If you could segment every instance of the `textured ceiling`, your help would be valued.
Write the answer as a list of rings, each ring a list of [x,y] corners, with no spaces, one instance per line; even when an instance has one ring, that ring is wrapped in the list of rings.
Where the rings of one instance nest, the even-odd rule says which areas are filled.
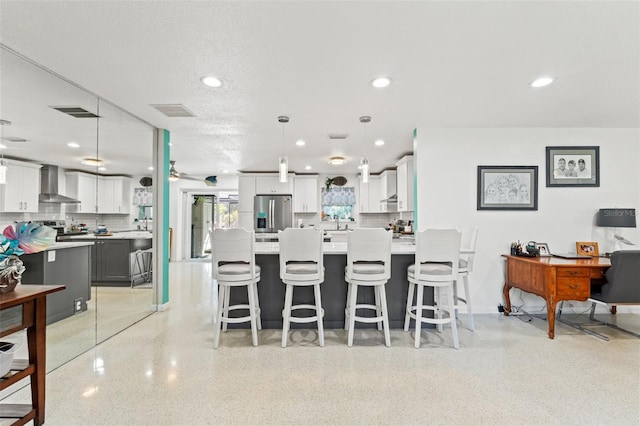
[[[64,2],[0,1],[1,43],[158,127],[172,131],[172,156],[179,170],[196,176],[219,174],[223,171],[275,171],[283,149],[282,128],[276,116],[287,115],[292,119],[285,127],[284,151],[294,172],[303,172],[306,164],[318,173],[356,173],[359,160],[366,153],[374,172],[379,172],[412,149],[411,131],[416,127],[640,127],[640,10],[638,2],[399,2],[273,2],[105,1]],[[118,124],[130,123],[130,130],[103,142],[102,149],[111,149],[112,165],[130,173],[145,173],[146,166],[139,155],[150,157],[150,147],[130,139],[143,137],[150,130],[119,117]],[[195,114],[196,118],[167,118],[149,104],[182,104]],[[42,140],[41,135],[30,138],[38,152],[65,153],[60,147],[64,138]],[[534,91],[527,83],[544,73],[557,77],[553,85]],[[3,82],[2,101],[4,113],[20,103]],[[393,84],[385,89],[373,89],[368,82],[380,74],[393,77]],[[203,87],[199,77],[211,74],[224,80],[222,89]],[[328,166],[327,159],[338,154],[350,160],[345,166]],[[347,141],[329,141],[327,133],[349,133]],[[33,83],[19,87],[26,92],[47,90]],[[372,115],[366,134],[357,117]],[[373,140],[383,138],[387,144],[375,148]],[[297,138],[308,143],[303,149],[295,146]],[[41,100],[48,105],[59,104],[55,98]],[[47,123],[44,113],[37,123]],[[11,72],[3,62],[3,74]]]

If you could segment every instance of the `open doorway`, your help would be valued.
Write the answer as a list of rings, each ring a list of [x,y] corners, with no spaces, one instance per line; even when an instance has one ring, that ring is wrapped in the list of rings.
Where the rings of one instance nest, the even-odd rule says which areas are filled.
[[[224,229],[237,228],[239,215],[238,208],[238,196],[237,192],[220,191],[203,193],[188,191],[187,196],[185,223],[186,227],[189,231],[185,239],[185,250],[186,258],[192,260],[208,259],[211,255],[211,245],[209,232],[215,229]]]

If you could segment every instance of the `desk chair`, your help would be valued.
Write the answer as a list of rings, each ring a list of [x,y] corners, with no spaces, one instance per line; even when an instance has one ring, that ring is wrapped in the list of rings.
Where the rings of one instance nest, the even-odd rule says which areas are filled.
[[[458,278],[455,282],[453,287],[454,293],[454,299],[456,311],[456,319],[459,310],[462,306],[458,303],[462,302],[465,305],[468,319],[468,326],[471,331],[474,331],[474,325],[470,292],[468,283],[469,275],[473,270],[474,261],[478,231],[477,226],[472,228],[463,228],[461,238],[461,247],[469,252],[461,253],[459,263]],[[460,297],[458,289],[458,282],[461,277],[463,281],[464,291],[464,298]]]
[[[640,334],[620,327],[614,324],[599,320],[594,318],[595,311],[597,304],[612,306],[628,304],[629,305],[640,305],[640,250],[630,250],[628,251],[619,251],[613,252],[610,258],[611,266],[606,273],[606,277],[607,283],[601,286],[598,292],[592,293],[589,300],[592,304],[589,317],[591,321],[614,328],[640,338]]]
[[[409,266],[407,271],[409,284],[404,329],[408,332],[411,318],[415,319],[415,348],[420,348],[421,323],[436,324],[438,331],[442,331],[442,324],[451,323],[454,348],[459,349],[457,327],[455,316],[455,304],[453,298],[453,291],[454,281],[458,278],[461,236],[460,232],[454,229],[428,229],[416,234],[416,242],[415,263]],[[424,287],[434,287],[434,305],[424,305],[423,294]],[[423,309],[434,311],[434,318],[424,318]],[[446,291],[446,306],[443,306],[443,290]],[[414,290],[417,286],[417,292],[415,306],[413,302]],[[443,318],[443,311],[448,315]]]
[[[278,231],[279,247],[280,278],[286,286],[284,308],[282,314],[283,318],[282,347],[286,347],[291,323],[302,323],[317,322],[319,342],[320,347],[324,346],[323,320],[324,312],[321,303],[320,285],[324,280],[323,247],[323,231],[310,228],[302,229],[294,228],[288,228],[283,231]],[[315,304],[301,304],[293,305],[293,289],[300,286],[313,286],[314,290]],[[293,316],[292,311],[302,309],[315,309],[315,315],[304,317]]]
[[[260,280],[260,266],[255,264],[254,240],[254,232],[245,230],[241,228],[235,229],[217,229],[211,233],[212,269],[212,276],[217,282],[219,286],[219,298],[215,324],[214,339],[214,348],[218,349],[221,327],[226,332],[228,323],[251,322],[252,346],[258,346],[257,330],[261,329],[260,310],[258,297],[257,284]],[[231,287],[238,287],[247,286],[248,304],[229,305]],[[249,310],[249,315],[241,317],[230,317],[230,312],[235,310]]]
[[[352,346],[355,326],[355,322],[378,323],[378,329],[384,328],[385,345],[390,348],[390,341],[389,322],[385,286],[391,275],[391,252],[392,232],[379,228],[357,228],[347,234],[347,264],[345,268],[345,280],[348,284],[347,300],[345,312],[345,327],[348,331],[348,347]],[[374,289],[375,304],[357,304],[358,286],[368,286]],[[356,315],[356,309],[370,309],[376,311],[376,317],[364,317]]]

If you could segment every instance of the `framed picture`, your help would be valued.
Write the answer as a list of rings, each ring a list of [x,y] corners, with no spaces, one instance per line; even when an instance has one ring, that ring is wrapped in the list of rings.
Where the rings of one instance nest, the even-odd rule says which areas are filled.
[[[477,210],[538,210],[538,166],[478,166],[477,185]]]
[[[551,256],[551,253],[547,243],[535,243],[535,249],[536,247],[539,251],[540,256]]]
[[[577,254],[581,255],[594,256],[599,256],[598,243],[596,242],[576,242],[576,250]]]
[[[546,187],[599,187],[599,146],[575,146],[569,147],[565,146],[550,147],[546,147]]]

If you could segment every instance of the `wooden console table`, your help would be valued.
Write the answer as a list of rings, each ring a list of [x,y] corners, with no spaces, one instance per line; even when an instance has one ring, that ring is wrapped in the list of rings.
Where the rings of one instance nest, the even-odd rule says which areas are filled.
[[[505,305],[504,315],[509,315],[511,311],[511,305],[509,293],[510,288],[517,288],[529,293],[535,294],[545,299],[547,307],[548,335],[550,339],[554,339],[555,314],[557,302],[564,300],[586,301],[590,296],[590,285],[592,279],[604,279],[604,274],[611,264],[608,258],[575,259],[567,259],[552,257],[523,257],[507,255],[503,255],[507,261],[506,278],[503,290]]]
[[[27,329],[28,355],[29,359],[23,361],[14,359],[9,373],[0,379],[0,391],[27,377],[30,377],[31,395],[31,404],[0,404],[0,418],[16,419],[13,425],[22,425],[32,420],[38,426],[44,424],[45,414],[46,338],[46,295],[62,290],[66,287],[62,285],[18,285],[14,291],[0,294],[0,338],[4,337],[24,329]]]

